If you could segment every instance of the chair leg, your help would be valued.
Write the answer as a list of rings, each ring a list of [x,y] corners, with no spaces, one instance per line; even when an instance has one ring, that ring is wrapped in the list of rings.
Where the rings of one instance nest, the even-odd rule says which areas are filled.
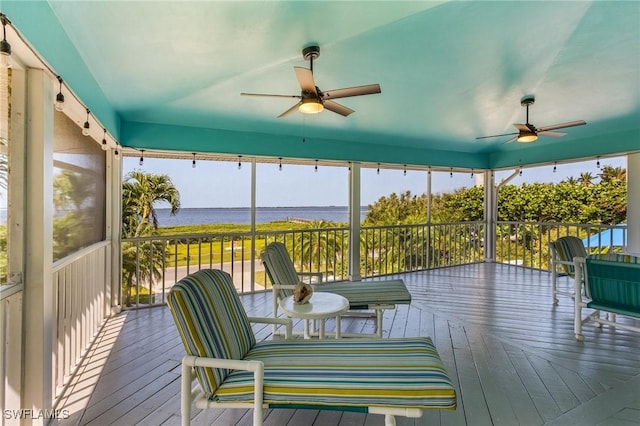
[[[383,314],[384,311],[381,309],[375,309],[376,315],[376,333],[378,338],[382,338],[383,326],[382,328]]]
[[[193,375],[192,367],[188,365],[183,362],[182,366],[181,379],[181,426],[190,426],[191,409],[192,401],[192,392],[191,388],[194,376]]]
[[[393,415],[386,414],[385,417],[385,426],[396,426],[395,416]]]

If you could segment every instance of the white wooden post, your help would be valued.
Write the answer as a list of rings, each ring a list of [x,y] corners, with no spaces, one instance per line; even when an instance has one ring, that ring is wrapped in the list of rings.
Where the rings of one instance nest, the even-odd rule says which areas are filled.
[[[485,262],[494,262],[496,257],[496,234],[497,212],[497,189],[495,186],[495,175],[493,171],[488,170],[483,173],[484,179],[484,214],[485,224],[484,247],[484,252]]]
[[[110,239],[110,262],[107,263],[107,275],[106,279],[107,287],[105,290],[105,315],[121,312],[121,302],[120,298],[122,282],[122,252],[121,248],[122,202],[122,150],[118,147],[114,149],[107,150],[107,216],[106,220],[107,226],[107,231],[105,235]],[[114,154],[117,149],[118,155]]]
[[[55,321],[53,317],[52,277],[53,193],[53,113],[52,82],[43,70],[29,69],[27,73],[27,128],[26,151],[26,196],[25,207],[26,230],[25,247],[26,261],[23,304],[24,314],[23,340],[24,346],[24,367],[23,374],[24,386],[22,408],[37,410],[52,409],[52,340]],[[33,419],[33,424],[45,424],[47,419]]]
[[[361,188],[361,167],[360,163],[351,163],[349,175],[349,266],[348,275],[350,281],[357,281],[361,280],[360,269],[360,236],[361,196],[360,192]]]

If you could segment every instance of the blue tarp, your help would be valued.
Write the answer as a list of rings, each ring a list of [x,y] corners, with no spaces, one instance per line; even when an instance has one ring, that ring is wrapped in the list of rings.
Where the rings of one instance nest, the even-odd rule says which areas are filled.
[[[627,231],[626,226],[605,230],[582,240],[583,244],[587,247],[623,247],[627,245],[626,232]]]

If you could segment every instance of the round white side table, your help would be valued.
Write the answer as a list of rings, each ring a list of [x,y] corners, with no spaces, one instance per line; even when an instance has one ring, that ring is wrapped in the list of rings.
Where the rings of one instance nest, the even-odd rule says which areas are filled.
[[[292,295],[280,301],[279,307],[282,313],[291,318],[299,318],[304,320],[304,339],[310,338],[308,320],[320,320],[319,339],[323,339],[325,332],[325,319],[332,317],[336,317],[336,338],[341,338],[341,315],[347,312],[349,308],[349,303],[347,299],[342,296],[333,293],[323,292],[314,292],[312,296],[307,303],[300,305],[294,303]]]

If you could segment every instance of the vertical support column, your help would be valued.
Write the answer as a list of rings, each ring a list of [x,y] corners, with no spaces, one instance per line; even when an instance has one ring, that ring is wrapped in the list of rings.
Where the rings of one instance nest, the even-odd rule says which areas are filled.
[[[256,201],[257,175],[257,166],[256,159],[253,157],[251,164],[251,229],[250,227],[251,235],[251,256],[250,277],[251,281],[250,288],[251,293],[255,290],[256,257]]]
[[[627,154],[627,246],[626,250],[630,253],[640,255],[640,153]]]
[[[121,306],[122,270],[122,244],[121,240],[122,236],[121,232],[122,218],[122,156],[121,150],[117,146],[116,149],[107,151],[107,183],[108,187],[107,206],[107,212],[108,214],[106,222],[108,224],[106,236],[111,241],[110,250],[110,261],[107,265],[108,276],[106,282],[111,284],[106,288],[105,301],[107,310],[105,312],[106,315],[120,312]],[[114,154],[117,150],[118,155]]]
[[[431,260],[431,254],[432,250],[431,241],[431,233],[432,225],[431,227],[432,211],[432,174],[430,166],[427,173],[427,215],[426,219],[427,227],[427,241],[426,264],[425,269],[429,269]]]
[[[24,245],[26,178],[25,150],[26,128],[26,72],[14,65],[12,70],[10,103],[12,112],[10,125],[11,131],[9,145],[9,169],[8,208],[9,214],[7,228],[8,272],[9,278],[24,284]],[[0,384],[0,405],[7,409],[23,407],[21,400],[23,388],[22,372],[25,367],[23,356],[23,294],[22,290],[0,302],[0,327],[4,327],[0,334],[4,334],[0,341],[4,345],[0,350],[0,376],[4,378],[4,383]],[[4,424],[10,423],[6,419]]]
[[[497,212],[497,189],[495,186],[495,175],[493,171],[488,170],[483,173],[484,177],[484,214],[485,224],[484,247],[484,252],[485,262],[494,262],[496,257],[496,234]]]
[[[348,275],[350,281],[356,281],[361,280],[360,267],[360,227],[361,205],[360,195],[361,183],[361,164],[355,163],[351,163],[349,175],[349,266]]]
[[[53,317],[52,281],[53,189],[53,101],[52,96],[53,90],[51,80],[42,70],[30,69],[27,73],[27,129],[26,152],[26,223],[25,254],[26,258],[24,294],[24,326],[23,343],[24,347],[23,394],[23,408],[37,410],[52,409],[52,348],[53,326],[56,322]],[[32,424],[45,424],[46,419],[34,419]]]

